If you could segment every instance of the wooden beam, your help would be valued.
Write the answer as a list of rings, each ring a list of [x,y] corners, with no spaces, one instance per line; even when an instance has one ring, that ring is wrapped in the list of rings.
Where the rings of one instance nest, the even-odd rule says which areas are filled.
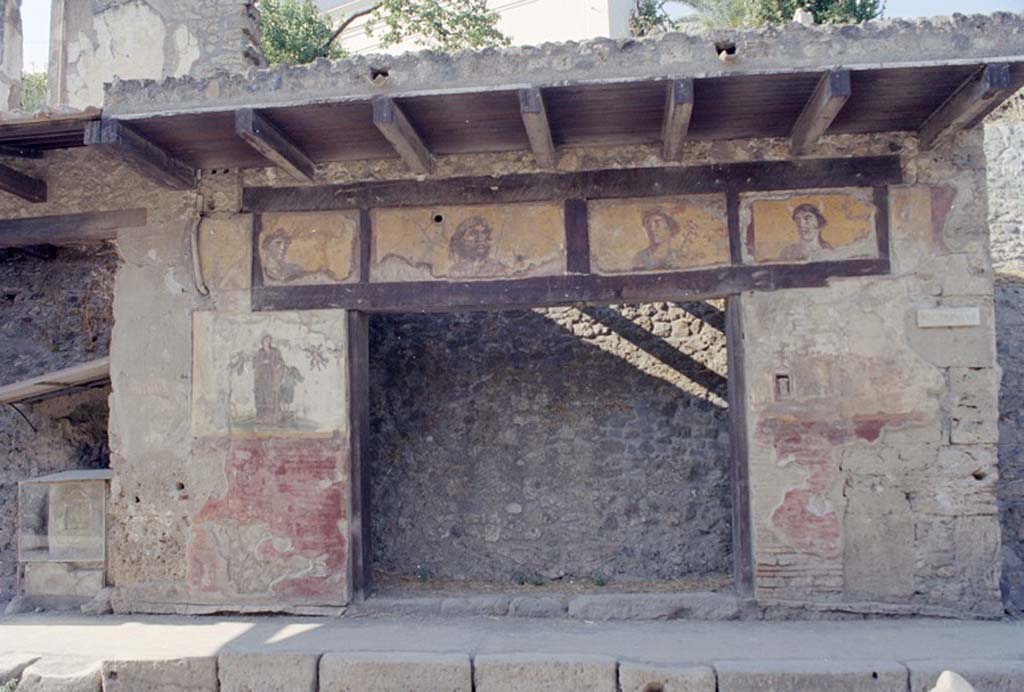
[[[20,158],[39,159],[43,158],[43,152],[38,149],[0,144],[0,156],[16,158]]]
[[[386,97],[378,97],[373,99],[373,122],[410,169],[417,173],[426,174],[431,173],[433,166],[433,156],[405,115],[393,99]]]
[[[8,166],[0,164],[0,189],[30,202],[37,203],[45,202],[47,198],[47,185],[45,181],[27,175]]]
[[[1015,91],[1010,72],[1010,66],[1005,63],[985,65],[967,80],[938,108],[925,120],[919,131],[919,146],[921,150],[928,150],[951,139],[958,131],[970,127],[990,112]]]
[[[566,247],[566,269],[568,273],[588,274],[591,270],[588,216],[588,210],[586,201],[582,199],[569,199],[564,201],[564,216]]]
[[[556,163],[555,148],[541,90],[537,88],[519,89],[518,95],[521,115],[530,143],[533,152],[538,165],[544,168],[554,168]]]
[[[687,78],[673,81],[668,84],[665,110],[662,128],[662,159],[671,161],[680,160],[682,156],[682,147],[688,133],[694,104],[694,79]]]
[[[171,189],[180,190],[194,189],[197,185],[196,171],[116,119],[87,122],[84,137],[85,145],[109,152],[123,159],[143,175],[158,184]]]
[[[347,315],[347,363],[349,438],[349,477],[350,582],[354,599],[360,601],[364,599],[372,586],[371,533],[370,515],[371,505],[369,435],[369,347],[368,314],[351,310]]]
[[[118,229],[144,226],[147,221],[147,210],[142,208],[124,210],[106,211],[0,220],[0,248],[21,247],[36,245],[76,245],[99,242],[116,239]]]
[[[272,163],[300,181],[312,182],[315,174],[315,164],[304,152],[291,142],[271,123],[263,116],[250,107],[236,111],[235,128],[236,134]]]
[[[71,389],[88,388],[109,381],[110,361],[108,356],[99,359],[41,375],[33,378],[9,384],[0,388],[0,404],[11,404],[45,398]]]
[[[452,178],[444,180],[409,180],[337,185],[284,187],[248,187],[243,189],[243,212],[334,210],[385,207],[429,206],[439,204],[470,204],[532,202],[575,198],[600,199],[623,197],[646,197],[679,194],[723,193],[730,188],[739,192],[789,190],[835,187],[860,187],[901,184],[903,179],[899,156],[763,161],[713,165],[668,167]]]
[[[732,504],[733,515],[732,530],[732,542],[734,585],[739,595],[748,599],[753,595],[754,579],[749,480],[749,452],[746,407],[747,390],[745,367],[745,339],[741,316],[741,306],[742,296],[729,297],[726,306],[726,329],[728,372],[729,431],[730,435]],[[769,375],[760,372],[761,377]]]
[[[368,312],[399,312],[510,309],[575,305],[579,303],[604,304],[663,301],[688,301],[727,296],[753,290],[825,286],[831,277],[865,276],[889,273],[889,259],[853,259],[848,260],[790,265],[742,265],[684,271],[608,276],[589,274],[571,274],[508,280],[466,281],[457,282],[431,281],[254,287],[252,291],[253,308],[259,310],[347,309]]]
[[[792,130],[790,148],[793,155],[805,153],[827,130],[851,95],[851,79],[849,70],[830,70],[822,76]]]

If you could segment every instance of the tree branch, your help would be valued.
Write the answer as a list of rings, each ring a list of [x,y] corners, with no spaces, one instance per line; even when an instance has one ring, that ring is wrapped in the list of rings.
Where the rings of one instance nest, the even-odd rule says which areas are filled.
[[[359,11],[355,12],[345,19],[341,24],[331,35],[322,48],[322,53],[323,57],[328,57],[330,49],[335,40],[358,18],[371,14],[382,6],[384,2],[378,2],[369,7]]]

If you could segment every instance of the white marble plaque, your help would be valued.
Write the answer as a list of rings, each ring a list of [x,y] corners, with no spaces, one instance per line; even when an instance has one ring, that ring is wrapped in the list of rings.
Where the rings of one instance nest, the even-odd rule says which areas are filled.
[[[970,307],[952,307],[920,308],[917,312],[917,327],[924,328],[974,327],[980,325],[980,309],[974,305]]]

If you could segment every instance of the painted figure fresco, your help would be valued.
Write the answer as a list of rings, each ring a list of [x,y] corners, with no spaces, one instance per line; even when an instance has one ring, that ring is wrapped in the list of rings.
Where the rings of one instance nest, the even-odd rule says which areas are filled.
[[[265,334],[261,338],[261,344],[253,358],[254,396],[256,421],[260,423],[280,423],[286,421],[295,416],[290,406],[294,400],[296,385],[305,380],[297,368],[286,364],[279,350],[273,346],[272,336]]]
[[[800,204],[793,211],[792,218],[797,230],[798,241],[783,248],[780,253],[780,259],[789,260],[812,260],[827,256],[828,252],[834,249],[832,245],[823,239],[822,233],[827,224],[827,220],[818,208],[812,204]]]
[[[746,229],[744,256],[746,261],[767,262],[811,262],[876,257],[878,253],[875,230],[875,210],[871,190],[849,189],[824,192],[760,193],[745,195],[741,198],[741,227]]]
[[[449,247],[452,263],[449,274],[454,277],[499,277],[510,273],[510,269],[506,264],[491,257],[493,246],[493,229],[481,216],[474,216],[461,222],[449,242]]]
[[[357,280],[356,261],[358,254],[358,215],[354,212],[304,212],[266,214],[261,217],[261,230],[258,247],[264,282],[269,285],[290,285],[342,283]]]
[[[565,269],[563,204],[543,203],[537,204],[482,205],[460,207],[379,209],[372,212],[373,246],[370,273],[371,281],[409,281],[510,279],[563,273]]]
[[[590,203],[589,216],[592,266],[600,273],[617,273],[641,271],[670,271],[722,264],[730,261],[724,196],[717,194],[647,200],[598,200]]]

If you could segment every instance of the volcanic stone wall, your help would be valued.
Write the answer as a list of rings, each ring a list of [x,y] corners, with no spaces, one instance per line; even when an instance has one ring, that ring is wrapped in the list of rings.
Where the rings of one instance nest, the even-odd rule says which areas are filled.
[[[0,386],[106,355],[109,349],[112,315],[113,279],[118,260],[113,247],[94,249],[62,249],[0,250]],[[12,598],[15,586],[17,481],[70,469],[106,467],[109,460],[107,433],[109,388],[62,395],[33,405],[19,405],[20,413],[8,406],[0,407],[0,603]]]
[[[632,581],[727,573],[731,568],[731,500],[723,302],[668,304],[441,315],[380,315],[371,320],[371,426],[372,540],[375,569],[393,575],[433,579],[547,582],[564,579]]]

